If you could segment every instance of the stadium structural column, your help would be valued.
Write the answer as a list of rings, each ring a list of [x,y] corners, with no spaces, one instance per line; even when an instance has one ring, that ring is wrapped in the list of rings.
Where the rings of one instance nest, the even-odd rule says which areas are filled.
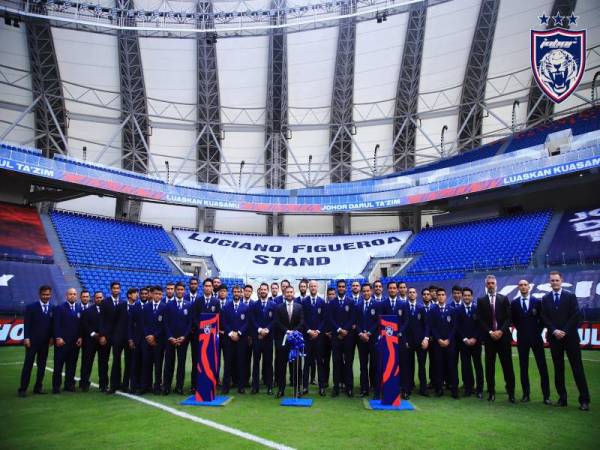
[[[542,122],[548,121],[552,118],[554,111],[554,102],[545,95],[538,86],[534,78],[532,76],[528,98],[527,119],[527,126],[533,126]],[[565,18],[575,11],[576,4],[576,0],[555,0],[551,12],[547,26],[548,29],[557,25],[554,22],[554,18],[558,13]],[[558,26],[569,29],[568,21],[565,21]]]
[[[458,149],[463,151],[480,146],[482,130],[485,95],[489,64],[497,20],[500,0],[482,0],[467,62],[463,84],[458,114]]]
[[[217,56],[217,33],[196,33],[197,61],[197,132],[202,134],[197,143],[197,181],[205,183],[219,184],[220,170],[222,125],[220,111],[220,101]],[[213,0],[198,1],[197,8],[198,15],[197,22],[197,29],[214,29]],[[202,231],[213,232],[215,225],[215,210],[208,208],[197,208],[198,226],[202,221]],[[207,127],[203,133],[201,129]]]
[[[288,78],[287,55],[287,28],[275,28],[270,30],[269,42],[267,86],[265,133],[265,184],[267,188],[276,189],[285,189],[286,183],[287,160],[288,156],[286,139],[288,128]],[[286,12],[287,0],[272,0],[270,8],[278,13],[271,16],[270,21],[272,25],[286,24]],[[277,214],[267,215],[267,235],[283,235],[283,216]]]
[[[123,153],[122,162],[123,169],[141,173],[148,173],[149,154],[148,143],[150,132],[147,104],[147,100],[140,49],[137,32],[138,31],[119,29],[117,33],[121,102],[121,120],[127,120],[122,129],[122,149]],[[116,217],[139,221],[141,212],[141,201],[124,198],[117,202]],[[121,9],[117,17],[118,23],[130,27],[136,27],[135,18],[128,16],[127,11],[135,9],[133,0],[116,0],[116,7]]]
[[[394,142],[393,147],[394,171],[398,172],[415,167],[416,122],[418,110],[418,96],[422,57],[426,23],[428,0],[410,6],[401,64],[395,100],[395,111],[393,121],[393,130]]]
[[[34,134],[36,147],[42,151],[45,156],[50,157],[57,153],[67,154],[68,149],[66,139],[68,124],[67,114],[58,64],[54,47],[50,22],[44,19],[32,18],[26,18],[26,32],[31,74],[33,99],[40,98],[36,103],[34,109]],[[46,5],[39,4],[33,5],[29,3],[29,11],[41,14],[47,14]]]
[[[338,34],[330,119],[330,182],[335,183],[347,182],[351,181],[352,165],[352,133],[355,129],[353,121],[353,102],[356,35],[356,21],[354,17],[348,17],[339,21]],[[333,217],[333,226],[334,234],[346,234],[350,232],[350,215],[346,213],[335,213]],[[350,0],[342,5],[341,12],[346,15],[356,12],[357,0]]]

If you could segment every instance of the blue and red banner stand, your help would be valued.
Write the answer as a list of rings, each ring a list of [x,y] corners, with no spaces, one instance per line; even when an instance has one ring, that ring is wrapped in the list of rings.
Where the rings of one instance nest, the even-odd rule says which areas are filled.
[[[197,377],[196,390],[195,394],[189,397],[180,403],[181,405],[202,406],[222,406],[229,402],[230,398],[227,396],[217,396],[217,381],[219,370],[219,314],[210,313],[201,315],[198,325],[198,334],[193,338],[198,339],[199,344],[198,349],[199,353],[197,369]]]
[[[377,344],[379,365],[378,370],[378,375],[380,378],[380,399],[376,399],[368,401],[368,408],[375,410],[414,410],[414,406],[408,401],[401,399],[400,385],[399,344],[398,331],[399,333],[398,317],[394,315],[382,315],[379,320],[380,330],[380,336]]]

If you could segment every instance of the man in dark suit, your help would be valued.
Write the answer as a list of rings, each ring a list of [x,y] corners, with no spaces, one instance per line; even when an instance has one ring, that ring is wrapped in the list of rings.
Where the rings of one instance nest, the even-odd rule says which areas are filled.
[[[112,364],[110,376],[110,387],[107,391],[108,394],[113,394],[120,388],[121,382],[121,355],[127,342],[127,323],[128,319],[127,314],[126,302],[120,298],[121,290],[121,286],[119,282],[112,282],[110,287],[111,293],[110,297],[104,300],[101,305],[103,315],[101,323],[102,328],[101,333],[107,340],[107,344],[110,348],[112,352]]]
[[[308,295],[303,298],[302,302],[305,326],[304,338],[306,359],[302,375],[303,395],[308,394],[309,376],[311,375],[312,367],[316,365],[319,389],[319,395],[324,396],[325,392],[324,363],[322,354],[326,328],[326,304],[323,298],[318,295],[318,284],[316,280],[312,280],[308,283],[309,291]]]
[[[84,334],[84,317],[88,309],[92,308],[94,306],[91,300],[91,296],[90,292],[86,289],[82,289],[80,293],[81,319],[82,346],[79,349],[79,353],[81,354],[80,375],[80,379],[79,384],[81,390],[81,379],[83,378],[84,356],[86,351],[85,346],[87,341]]]
[[[457,322],[456,317],[456,310],[446,305],[446,291],[442,288],[437,288],[436,293],[437,305],[433,306],[429,314],[429,322],[431,329],[431,333],[434,340],[435,375],[434,384],[437,397],[443,395],[443,380],[447,381],[453,398],[458,398],[458,379],[455,355],[456,349],[455,343]]]
[[[392,315],[397,317],[398,329],[397,338],[398,336],[398,359],[400,370],[399,376],[400,380],[401,394],[405,399],[408,395],[405,389],[408,384],[409,376],[408,377],[409,367],[406,336],[406,330],[408,323],[408,314],[409,308],[408,301],[402,300],[399,295],[398,282],[390,281],[387,285],[387,290],[388,296],[383,301],[380,307],[382,315]]]
[[[528,280],[519,280],[518,287],[521,295],[511,302],[512,320],[513,324],[517,330],[517,345],[519,357],[520,373],[520,377],[523,393],[522,402],[530,402],[530,387],[528,371],[529,365],[529,354],[531,349],[534,355],[540,376],[541,386],[544,404],[551,405],[550,399],[549,376],[545,356],[544,343],[541,334],[544,327],[542,316],[542,308],[541,301],[535,298],[530,295],[530,286]]]
[[[244,376],[246,371],[245,366],[247,360],[246,353],[248,351],[247,336],[249,331],[250,315],[250,311],[249,306],[242,301],[242,288],[236,285],[233,289],[233,300],[225,305],[222,311],[222,315],[224,336],[224,345],[223,350],[225,363],[222,393],[226,395],[229,391],[233,376],[233,372],[236,371],[236,378],[238,389],[238,393],[243,394],[245,390]]]
[[[161,286],[156,286],[152,288],[152,300],[147,302],[143,309],[143,316],[142,320],[144,329],[143,360],[142,393],[152,390],[155,395],[160,395],[162,386],[162,375],[164,355],[165,333],[165,324],[166,303],[161,300],[163,295]],[[152,373],[154,373],[154,382],[152,379]]]
[[[324,372],[323,376],[325,388],[329,387],[329,382],[331,370],[332,348],[332,331],[329,313],[329,306],[336,298],[336,292],[334,288],[328,288],[325,303],[325,310],[324,327],[322,339],[322,352],[323,368]]]
[[[104,299],[104,294],[99,291],[94,293],[93,305],[84,312],[82,316],[82,333],[84,342],[83,349],[80,388],[83,392],[88,392],[90,384],[90,376],[92,371],[94,360],[98,354],[98,369],[99,387],[101,392],[105,392],[108,387],[108,362],[110,354],[110,349],[105,338],[101,333],[101,328],[102,313],[101,304]]]
[[[66,293],[67,299],[64,303],[58,306],[54,310],[53,330],[54,342],[54,369],[52,381],[52,393],[56,394],[60,393],[62,378],[63,366],[65,369],[64,391],[75,392],[75,374],[79,352],[82,343],[81,332],[81,306],[77,302],[77,291],[73,288],[69,288]]]
[[[190,303],[192,310],[192,328],[189,336],[192,366],[191,373],[191,394],[195,394],[195,388],[197,379],[196,370],[198,359],[198,351],[197,328],[198,322],[196,321],[195,306],[196,300],[200,298],[201,294],[199,291],[199,280],[195,277],[191,277],[188,285],[189,291],[184,295],[184,299]],[[205,283],[209,284],[209,298],[213,298],[213,292],[212,279],[206,278]]]
[[[267,394],[272,395],[273,391],[273,329],[274,311],[276,306],[272,299],[268,298],[269,291],[269,287],[267,283],[261,283],[258,289],[258,301],[251,303],[251,325],[253,361],[252,372],[252,388],[251,393],[255,394],[259,392],[261,376],[261,363],[262,365],[262,378],[267,388]]]
[[[186,300],[184,300],[185,288],[184,283],[178,282],[175,287],[175,299],[166,305],[165,316],[165,359],[163,381],[163,395],[169,395],[171,390],[173,377],[175,369],[175,358],[177,358],[176,386],[175,391],[176,394],[183,395],[183,389],[185,373],[185,368],[189,335],[192,327],[192,305]]]
[[[220,362],[224,361],[223,350],[225,343],[224,331],[223,322],[223,310],[225,306],[229,301],[228,296],[228,291],[227,286],[223,285],[218,288],[217,292],[217,299],[219,310],[219,360]],[[224,363],[220,363],[219,366],[218,381],[218,385],[222,386],[221,370],[225,371],[224,370]]]
[[[145,303],[142,303],[141,298],[132,305],[128,303],[128,346],[130,354],[130,362],[129,391],[137,395],[141,394],[143,363],[142,349],[144,340],[143,317],[143,308]],[[147,294],[145,302],[149,300]]]
[[[379,318],[381,310],[381,304],[372,298],[372,291],[370,283],[364,283],[361,287],[361,291],[362,295],[356,306],[356,332],[360,366],[360,397],[367,397],[372,388],[376,400],[379,396],[379,384],[376,379],[377,371],[377,359],[376,344],[378,336]]]
[[[34,361],[37,365],[37,373],[35,385],[33,390],[34,394],[45,394],[42,390],[42,385],[44,377],[49,345],[51,345],[52,337],[53,306],[50,303],[52,291],[51,287],[42,285],[39,289],[39,300],[27,305],[24,316],[24,335],[25,357],[21,374],[20,386],[18,390],[19,397],[25,397],[29,384]]]
[[[465,396],[469,398],[474,392],[478,399],[482,399],[483,385],[484,376],[481,357],[482,349],[482,335],[477,313],[477,306],[473,301],[473,291],[468,287],[462,288],[462,304],[456,308],[457,318],[458,323],[457,330],[457,337],[463,344],[462,351],[460,357],[463,377],[464,391]]]
[[[284,291],[285,299],[283,303],[277,306],[273,323],[275,345],[278,356],[277,360],[276,375],[278,382],[278,390],[277,397],[283,397],[285,389],[286,370],[290,348],[287,342],[287,336],[293,331],[302,331],[304,326],[304,319],[303,308],[299,303],[295,302],[294,293],[294,288],[291,286],[287,286]],[[294,361],[292,365],[292,383],[294,387],[299,386],[299,375],[301,372],[301,366],[297,365],[300,361]]]
[[[515,378],[512,359],[511,346],[512,337],[510,332],[511,318],[511,309],[510,302],[506,296],[497,293],[497,284],[495,275],[488,275],[485,281],[487,294],[477,299],[477,305],[479,321],[483,335],[485,350],[485,369],[488,392],[488,401],[495,401],[495,372],[496,354],[499,357],[503,372],[509,401],[515,403],[514,391],[515,387]]]
[[[417,303],[417,290],[412,287],[408,289],[408,307],[406,333],[406,349],[408,365],[408,370],[404,370],[407,376],[403,388],[404,398],[408,399],[414,388],[415,358],[417,359],[419,386],[419,394],[427,397],[426,359],[430,333],[428,321],[422,304]]]
[[[581,357],[580,341],[577,327],[580,320],[580,313],[577,298],[573,293],[567,291],[562,288],[563,277],[560,272],[552,271],[550,275],[550,283],[552,290],[542,298],[542,316],[547,328],[548,337],[555,373],[555,384],[559,397],[556,406],[567,406],[567,395],[564,377],[564,354],[566,353],[572,368],[573,374],[579,393],[580,410],[589,411],[590,396]]]
[[[328,304],[328,312],[332,335],[331,341],[332,345],[333,363],[333,385],[332,396],[335,397],[339,395],[340,383],[344,384],[348,397],[353,397],[353,378],[354,340],[354,330],[356,321],[355,310],[355,304],[353,299],[345,296],[346,288],[346,284],[344,280],[338,280],[337,285],[337,297]]]

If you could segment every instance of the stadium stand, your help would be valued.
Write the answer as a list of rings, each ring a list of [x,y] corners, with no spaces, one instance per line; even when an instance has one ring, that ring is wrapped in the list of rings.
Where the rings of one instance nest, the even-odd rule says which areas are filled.
[[[406,255],[420,256],[406,269],[406,274],[410,276],[429,274],[437,274],[447,278],[454,278],[462,272],[477,270],[497,269],[528,265],[532,255],[544,232],[552,215],[549,210],[535,213],[489,219],[463,224],[435,227],[421,231],[406,248]]]
[[[53,259],[52,249],[47,241],[39,215],[36,209],[12,204],[0,203],[0,259],[7,260],[31,262],[52,263]]]
[[[588,210],[573,210],[565,211],[556,230],[549,248],[546,255],[546,265],[557,265],[576,264],[580,265],[593,264],[600,264],[600,208],[592,208]]]

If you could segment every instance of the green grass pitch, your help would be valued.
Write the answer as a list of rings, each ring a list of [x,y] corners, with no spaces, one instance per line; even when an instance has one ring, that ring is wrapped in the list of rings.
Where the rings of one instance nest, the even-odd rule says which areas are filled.
[[[497,380],[499,390],[495,404],[473,398],[424,398],[414,394],[411,399],[417,411],[374,411],[365,409],[362,399],[319,397],[313,385],[310,396],[315,400],[312,408],[285,408],[272,396],[234,393],[232,402],[222,408],[188,407],[177,405],[184,397],[173,395],[166,397],[147,394],[144,398],[298,449],[384,448],[466,449],[541,448],[575,449],[598,448],[600,437],[600,405],[596,402],[600,397],[600,352],[583,352],[584,364],[592,400],[590,413],[578,411],[577,392],[567,363],[568,408],[558,408],[543,405],[534,358],[530,360],[532,403],[509,405],[506,395],[501,389],[503,379],[498,363]],[[259,444],[171,414],[122,396],[102,394],[93,388],[87,393],[63,393],[59,395],[29,396],[22,400],[16,396],[24,350],[13,348],[0,348],[0,410],[3,417],[0,429],[0,449],[154,449],[207,448],[232,449],[259,448]],[[550,356],[547,350],[552,389],[552,401],[556,400]],[[514,353],[518,400],[520,396],[518,361]],[[50,391],[51,372],[46,372],[44,390]],[[52,350],[47,365],[52,368]],[[358,366],[354,374],[358,382]]]

